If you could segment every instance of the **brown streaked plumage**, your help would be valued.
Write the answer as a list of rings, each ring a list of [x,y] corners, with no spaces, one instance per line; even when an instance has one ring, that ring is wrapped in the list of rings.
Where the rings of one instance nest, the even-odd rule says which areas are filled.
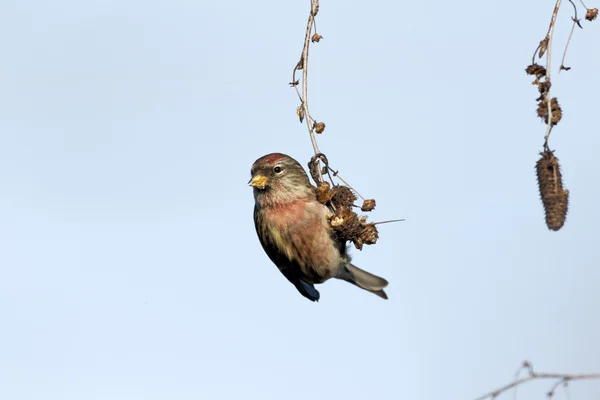
[[[255,161],[251,170],[252,178],[249,183],[254,189],[255,206],[254,217],[256,231],[263,248],[271,260],[303,296],[313,301],[319,301],[320,295],[313,285],[322,283],[332,278],[342,279],[387,300],[387,296],[383,289],[389,283],[384,279],[369,273],[351,264],[346,247],[346,243],[337,241],[331,231],[327,217],[331,212],[327,207],[317,201],[315,190],[302,166],[294,159],[282,153],[273,153],[264,156]]]

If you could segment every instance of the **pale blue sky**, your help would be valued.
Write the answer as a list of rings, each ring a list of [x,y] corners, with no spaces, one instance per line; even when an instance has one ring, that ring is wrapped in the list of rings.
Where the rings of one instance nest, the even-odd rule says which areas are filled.
[[[523,71],[546,29],[554,2],[396,2],[322,1],[317,27],[324,38],[311,52],[310,106],[314,117],[327,123],[327,131],[318,141],[336,169],[362,193],[379,201],[373,219],[407,218],[405,223],[381,226],[379,244],[352,253],[356,264],[390,280],[387,302],[338,280],[319,286],[321,302],[309,303],[284,279],[260,248],[252,222],[253,197],[247,184],[251,162],[270,151],[286,152],[306,164],[312,151],[306,129],[296,118],[297,97],[287,83],[299,58],[308,11],[308,1],[221,2],[217,1],[3,0],[0,15],[0,331],[0,398],[13,400],[214,399],[470,399],[509,380],[522,359],[530,359],[541,371],[600,372],[600,292],[598,118],[600,22],[584,23],[585,29],[576,33],[567,62],[574,69],[555,78],[553,89],[563,106],[564,118],[550,141],[563,166],[565,186],[571,191],[571,208],[564,230],[550,233],[545,225],[533,170],[545,127],[534,114],[537,92]],[[600,382],[571,384],[572,399],[598,398]],[[570,27],[571,6],[567,3],[559,16],[556,41],[563,44]],[[519,398],[543,398],[548,382],[523,389]]]

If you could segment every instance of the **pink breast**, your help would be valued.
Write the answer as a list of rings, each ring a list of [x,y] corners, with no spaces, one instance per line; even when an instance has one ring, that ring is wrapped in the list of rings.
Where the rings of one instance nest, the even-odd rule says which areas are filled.
[[[297,200],[291,203],[281,204],[275,205],[271,207],[270,218],[273,223],[284,230],[288,224],[301,222],[303,218],[304,219],[306,204],[304,200]]]

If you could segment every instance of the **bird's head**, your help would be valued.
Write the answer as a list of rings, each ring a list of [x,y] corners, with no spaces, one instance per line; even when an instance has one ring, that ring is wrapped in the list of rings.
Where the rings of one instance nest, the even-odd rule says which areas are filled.
[[[260,158],[253,163],[251,170],[251,179],[248,184],[254,188],[254,194],[257,202],[266,203],[285,203],[309,196],[315,196],[314,190],[304,169],[296,160],[284,154],[278,153],[271,153]]]

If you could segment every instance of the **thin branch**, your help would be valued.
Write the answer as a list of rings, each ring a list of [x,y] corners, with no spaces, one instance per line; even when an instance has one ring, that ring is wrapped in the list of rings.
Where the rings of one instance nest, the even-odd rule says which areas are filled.
[[[521,375],[521,373],[525,370],[531,374],[533,373],[532,367],[529,362],[525,361],[519,368],[516,372],[514,376],[515,381],[519,379]],[[515,385],[513,393],[513,400],[517,400],[517,388]]]
[[[547,52],[546,73],[546,81],[549,82],[551,81],[551,59],[552,47],[553,35],[556,19],[562,0],[557,0],[553,14],[551,20],[548,32],[546,37],[548,40]],[[544,147],[547,151],[549,138],[552,128],[552,120],[553,116],[552,112],[551,89],[550,84],[546,93],[546,98],[548,110],[547,127],[545,135]]]
[[[314,120],[310,115],[308,104],[308,64],[309,50],[311,39],[311,33],[315,24],[315,16],[317,15],[319,8],[319,0],[311,0],[311,10],[308,19],[305,36],[303,49],[301,59],[295,67],[293,73],[292,83],[295,88],[301,103],[301,122],[303,117],[305,118],[314,153],[316,155],[321,153],[318,146],[314,130]],[[300,69],[302,70],[302,93],[299,91],[296,78],[296,71]],[[318,168],[318,183],[323,182],[323,177],[320,168]],[[317,158],[316,162],[317,168],[319,165],[319,161]]]
[[[332,172],[334,177],[337,177],[340,181],[344,183],[344,185],[351,189],[353,191],[363,200],[365,200],[365,198],[355,189],[351,186],[339,175],[338,171],[336,171],[332,169],[328,166],[328,169]]]
[[[381,221],[373,223],[373,225],[388,224],[386,223],[402,222],[406,220],[404,219],[395,219],[391,220]]]
[[[574,9],[574,19],[578,20],[577,7],[573,1],[574,0],[569,0],[569,2],[573,5]],[[581,26],[580,27],[581,29]]]
[[[550,373],[536,373],[528,362],[523,362],[523,368],[527,368],[529,372],[529,376],[514,380],[514,381],[478,397],[473,400],[479,400],[494,399],[503,393],[518,386],[535,380],[550,379],[559,380],[553,384],[548,394],[550,398],[557,387],[561,384],[566,385],[569,381],[583,380],[600,379],[600,373],[596,374],[572,374]]]
[[[579,20],[575,18],[573,18],[573,24],[563,53],[563,57],[562,58],[559,73],[561,69],[562,70],[567,70],[567,71],[571,69],[571,67],[565,67],[564,63],[565,61],[566,56],[571,40],[575,27],[575,26],[579,24]]]
[[[555,382],[550,389],[547,394],[548,398],[552,398],[556,390],[562,383],[563,387],[567,385],[569,380],[566,378],[562,379],[561,379]]]
[[[572,18],[573,22],[573,24],[564,50],[560,68],[559,72],[562,70],[567,70],[567,71],[571,69],[570,67],[565,67],[564,63],[565,61],[566,56],[572,37],[574,30],[576,25],[583,29],[578,18],[577,7],[573,1],[569,0],[570,1],[574,8],[574,17]]]
[[[532,60],[531,64],[535,64],[535,60],[536,56],[538,53],[538,51],[541,47],[541,42],[534,51],[532,58]]]

